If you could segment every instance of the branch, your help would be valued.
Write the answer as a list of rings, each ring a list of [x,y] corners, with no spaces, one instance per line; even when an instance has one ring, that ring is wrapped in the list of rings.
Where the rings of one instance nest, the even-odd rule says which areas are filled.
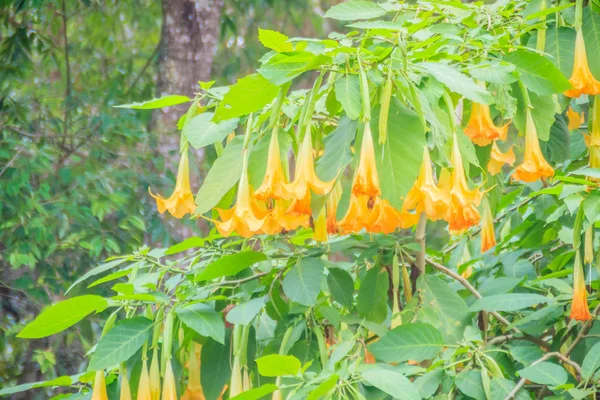
[[[3,168],[0,172],[0,175],[1,177],[4,173],[11,165],[14,161],[24,149],[24,147],[21,147],[16,153]]]
[[[565,352],[563,355],[568,356],[572,353],[575,348],[582,340],[586,338],[586,334],[591,328],[594,321],[594,317],[584,323],[582,328],[577,337]],[[593,310],[593,316],[599,315],[600,311],[600,304]]]
[[[420,214],[418,223],[416,228],[415,241],[419,246],[419,250],[416,256],[416,265],[419,270],[420,274],[425,274],[425,249],[426,251],[425,242],[426,229],[427,217],[424,212]]]

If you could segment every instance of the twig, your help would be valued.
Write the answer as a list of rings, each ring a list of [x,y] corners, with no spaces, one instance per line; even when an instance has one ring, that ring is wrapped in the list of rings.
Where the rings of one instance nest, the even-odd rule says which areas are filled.
[[[161,44],[159,43],[156,47],[152,54],[148,59],[132,83],[129,87],[125,94],[125,97],[127,97],[135,86],[146,70],[150,65],[157,54],[160,48]]]
[[[0,175],[1,177],[4,173],[11,165],[14,161],[24,149],[22,146],[17,152],[9,161],[3,168],[0,172]]]
[[[271,271],[267,272],[264,272],[252,275],[252,276],[247,277],[236,280],[224,281],[216,283],[209,286],[222,286],[237,285],[245,283],[262,277],[269,274]]]
[[[563,355],[568,356],[572,353],[575,348],[582,340],[586,338],[586,334],[591,328],[595,318],[593,318],[585,322],[581,330],[578,335]],[[593,310],[593,316],[599,315],[600,311],[600,304]]]
[[[581,367],[576,363],[564,355],[558,352],[551,352],[546,354],[539,359],[533,362],[530,366],[533,366],[545,361],[553,357],[559,358],[562,362],[570,365],[576,370],[579,375],[581,375]],[[521,378],[517,384],[514,388],[503,400],[509,400],[514,398],[518,392],[525,384],[526,380],[525,378]]]
[[[420,214],[418,223],[416,228],[415,241],[419,246],[419,250],[416,255],[416,265],[421,275],[425,274],[425,249],[426,251],[425,242],[426,228],[427,218],[424,212]]]

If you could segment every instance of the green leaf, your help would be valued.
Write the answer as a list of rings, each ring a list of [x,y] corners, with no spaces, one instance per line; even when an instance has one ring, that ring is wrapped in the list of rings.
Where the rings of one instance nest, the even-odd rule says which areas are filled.
[[[413,360],[418,362],[436,357],[442,349],[444,342],[439,330],[431,325],[419,322],[400,325],[389,332],[377,341],[369,345],[369,351],[379,360],[387,362],[400,362],[409,360]]]
[[[525,50],[516,50],[505,55],[504,61],[514,64],[521,75],[521,80],[529,90],[541,95],[551,95],[555,93],[561,93],[571,87],[569,81],[555,65],[548,59],[534,52]]]
[[[355,121],[360,115],[362,108],[359,79],[358,75],[346,75],[336,80],[334,88],[336,98],[341,104],[348,118]]]
[[[164,254],[169,255],[176,254],[188,250],[192,248],[198,248],[203,246],[205,242],[203,238],[195,236],[194,237],[190,237],[177,244],[174,245],[168,248]]]
[[[484,392],[481,374],[480,371],[469,370],[471,371],[465,371],[459,374],[456,378],[456,386],[459,388],[461,392],[470,397],[477,400],[486,400],[485,392]]]
[[[342,269],[338,268],[330,268],[328,277],[327,278],[328,287],[334,300],[341,304],[343,306],[348,308],[352,307],[354,287],[354,282],[349,273]]]
[[[359,316],[373,322],[380,323],[384,321],[387,315],[387,294],[389,286],[389,282],[387,270],[376,265],[367,272],[360,286],[357,298],[357,309]]]
[[[432,325],[438,329],[447,343],[455,343],[463,339],[465,326],[470,322],[471,315],[463,299],[444,281],[437,276],[423,275],[418,278],[417,287],[420,291],[423,304],[419,314],[419,319]]]
[[[462,73],[452,66],[437,62],[427,62],[419,64],[438,81],[446,85],[451,91],[462,95],[466,98],[480,104],[491,104],[493,101],[491,94],[486,90],[474,82],[473,79]]]
[[[374,2],[363,0],[351,0],[333,6],[325,13],[325,17],[338,20],[347,21],[370,19],[381,17],[386,14],[386,10]]]
[[[565,118],[561,115],[557,115],[553,125],[552,125],[548,141],[540,143],[543,152],[547,160],[556,163],[561,163],[570,158],[570,135]]]
[[[274,99],[279,91],[278,87],[271,83],[258,73],[255,73],[238,80],[236,84],[230,86],[229,91],[226,93],[216,109],[213,120],[217,122],[246,115],[260,110]]]
[[[491,381],[491,400],[504,400],[512,391],[516,385],[513,381],[507,379],[501,378],[493,378]],[[519,390],[516,395],[516,400],[530,400],[530,398],[524,390]]]
[[[98,371],[116,366],[120,363],[126,361],[138,351],[149,338],[153,324],[151,320],[143,317],[134,317],[123,321],[117,325],[101,338],[97,345],[88,367],[88,371]]]
[[[219,122],[212,122],[214,114],[211,112],[206,112],[196,116],[184,126],[182,133],[187,140],[194,148],[198,149],[214,143],[222,141],[228,134],[234,132],[240,119],[234,118]]]
[[[336,386],[339,380],[339,376],[334,374],[328,379],[323,382],[316,388],[310,392],[306,400],[318,400],[329,394]]]
[[[323,140],[324,150],[323,154],[317,162],[316,167],[317,174],[323,181],[329,181],[337,177],[346,167],[352,159],[352,155],[350,150],[351,144],[355,137],[357,126],[357,121],[353,121],[346,116],[342,116],[339,121],[335,130],[326,136]]]
[[[572,73],[574,60],[574,52],[576,33],[574,29],[566,27],[560,27],[554,23],[547,30],[546,52],[552,56],[551,60],[560,70],[565,77],[570,77]]]
[[[260,375],[268,377],[274,377],[290,375],[297,375],[301,368],[301,363],[295,356],[273,354],[258,358],[256,361],[258,367],[258,371]]]
[[[201,355],[201,374],[200,374],[202,389],[207,400],[217,400],[220,396],[227,382],[229,382],[231,374],[230,355],[230,341],[228,337],[224,345],[220,344],[212,340],[203,345]]]
[[[181,95],[167,95],[162,97],[142,102],[135,102],[131,104],[119,105],[113,107],[117,108],[144,109],[157,109],[176,105],[192,101],[189,97]]]
[[[4,388],[5,389],[0,390],[0,396],[6,396],[26,391],[37,388],[50,387],[63,387],[70,386],[79,381],[79,377],[84,374],[77,374],[79,375],[67,376],[61,376],[51,380],[28,383],[18,385]]]
[[[179,318],[182,322],[202,336],[210,337],[222,344],[224,343],[225,327],[221,315],[208,305],[200,303],[195,303],[183,307],[177,308],[176,313]]]
[[[202,186],[198,192],[195,201],[197,206],[196,210],[196,214],[203,214],[209,211],[218,204],[223,197],[237,182],[240,178],[242,170],[242,138],[236,138],[226,146],[221,157],[217,158],[213,164],[206,177]]]
[[[444,371],[440,369],[436,369],[438,370],[433,370],[417,378],[413,381],[413,385],[417,388],[422,399],[428,399],[432,398],[435,393],[438,389],[444,375]]]
[[[320,66],[330,61],[330,57],[323,55],[316,55],[310,52],[298,52],[280,53],[270,58],[257,70],[261,75],[270,82],[275,85],[280,86],[288,82],[306,71],[316,69]]]
[[[259,314],[265,303],[264,298],[255,298],[245,302],[237,305],[228,312],[226,316],[226,321],[234,325],[240,324],[242,325],[246,325],[252,322],[253,319]]]
[[[585,357],[581,366],[582,372],[582,378],[588,379],[592,377],[594,373],[600,366],[600,343],[596,343],[588,352]]]
[[[244,392],[236,396],[230,398],[230,400],[257,400],[262,398],[269,394],[274,392],[278,387],[273,384],[265,384],[258,388],[251,389]]]
[[[265,47],[275,51],[279,53],[282,52],[289,52],[293,51],[293,44],[288,42],[288,36],[276,31],[258,28],[258,39]]]
[[[77,285],[91,277],[102,273],[107,271],[121,264],[126,261],[126,258],[119,258],[99,265],[86,273],[78,279],[69,287],[65,293],[66,294]]]
[[[468,70],[469,74],[475,79],[487,82],[501,84],[507,84],[515,82],[517,79],[514,74],[515,69],[514,65],[495,61],[491,62],[478,64]]]
[[[541,303],[545,303],[550,300],[546,297],[538,294],[522,293],[510,293],[508,294],[501,294],[484,297],[475,301],[470,308],[473,311],[479,311],[483,310],[492,312],[493,311],[514,311],[519,310],[537,305]]]
[[[549,141],[551,128],[555,122],[554,103],[552,96],[542,96],[534,93],[530,93],[530,98],[534,108],[531,111],[531,112],[539,139],[543,141]],[[520,107],[515,116],[514,121],[515,126],[523,135],[525,131],[525,116],[524,103],[521,99],[519,102]]]
[[[542,362],[517,371],[520,376],[535,383],[553,386],[559,386],[565,384],[568,379],[568,373],[564,368],[556,364],[549,362]]]
[[[27,325],[17,336],[19,338],[36,339],[49,336],[62,331],[72,326],[94,311],[100,311],[104,309],[108,306],[107,300],[101,296],[93,295],[84,295],[65,300],[45,308],[39,316],[32,322]]]
[[[390,107],[388,119],[388,138],[383,145],[379,145],[379,106],[375,109],[373,118],[370,125],[373,133],[377,167],[383,198],[389,201],[392,206],[400,209],[404,197],[412,187],[419,173],[422,162],[423,153],[422,148],[426,145],[425,131],[420,119],[417,115],[400,104],[397,100],[393,98]]]
[[[235,275],[245,269],[259,262],[267,260],[267,256],[262,253],[251,251],[245,251],[237,253],[223,256],[207,266],[196,278],[196,281],[205,281],[223,277]]]
[[[283,280],[283,288],[286,295],[293,301],[306,306],[315,306],[317,298],[320,291],[321,283],[323,278],[324,266],[322,261],[318,259],[309,257],[302,259],[288,271]]]
[[[583,9],[582,31],[584,38],[589,68],[596,79],[600,79],[600,15],[596,12],[592,12],[589,6]]]
[[[419,399],[420,397],[419,393],[413,384],[401,373],[383,366],[375,365],[361,371],[362,378],[373,386],[396,399],[407,400],[412,400]]]

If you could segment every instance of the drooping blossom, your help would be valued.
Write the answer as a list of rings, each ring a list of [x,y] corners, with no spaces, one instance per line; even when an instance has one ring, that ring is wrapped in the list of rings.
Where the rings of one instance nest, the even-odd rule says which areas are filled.
[[[104,371],[102,370],[96,372],[95,377],[92,394],[91,400],[108,400]]]
[[[570,318],[579,321],[586,321],[592,319],[587,302],[587,292],[582,262],[580,252],[578,249],[576,253],[573,275],[573,296],[572,300]]]
[[[492,175],[496,175],[503,169],[501,168],[506,164],[513,166],[516,160],[512,145],[504,154],[500,149],[497,144],[497,142],[493,142],[490,154],[490,158],[487,165],[487,171]]]
[[[538,136],[529,108],[526,112],[525,143],[524,156],[523,161],[516,169],[512,176],[513,180],[518,180],[526,182],[533,182],[539,179],[544,179],[554,175],[554,170],[545,159],[540,148]]]
[[[508,129],[508,123],[500,127],[495,125],[491,117],[489,106],[484,104],[472,103],[472,109],[469,121],[464,131],[466,135],[470,138],[472,142],[480,146],[487,146],[495,140],[505,140]]]
[[[164,379],[164,383],[161,400],[178,400],[177,395],[177,383],[176,383],[172,367],[172,363],[171,360],[167,360],[165,374]]]
[[[181,400],[205,400],[205,398],[201,384],[200,373],[201,345],[197,343],[193,343],[190,347],[190,351],[188,365],[188,384],[185,392]]]
[[[576,111],[570,106],[569,106],[566,113],[568,121],[568,129],[570,130],[574,130],[579,128],[585,121],[585,117],[583,113],[580,113]]]
[[[564,92],[565,96],[575,98],[581,96],[582,94],[593,95],[600,94],[600,83],[593,75],[589,67],[588,62],[583,34],[581,29],[578,29],[576,38],[574,56],[573,72],[569,80],[573,88]]]
[[[286,175],[282,166],[278,136],[278,129],[274,129],[270,141],[267,162],[267,167],[263,181],[261,185],[254,193],[254,197],[260,200],[279,199],[292,199],[292,194],[288,188],[288,184],[286,181]]]
[[[481,226],[481,252],[484,253],[496,245],[496,241],[494,227],[494,223],[489,201],[486,196],[483,203],[483,212]]]

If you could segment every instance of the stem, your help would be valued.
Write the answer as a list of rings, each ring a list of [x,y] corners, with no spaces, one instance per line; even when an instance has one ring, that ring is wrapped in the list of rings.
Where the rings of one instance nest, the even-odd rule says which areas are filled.
[[[454,135],[456,133],[456,129],[455,112],[452,100],[448,92],[444,92],[443,99],[448,111],[450,125],[451,129],[451,133]]]
[[[533,108],[531,102],[527,88],[525,86],[521,80],[520,79],[516,81],[522,94],[525,102],[525,104],[528,109],[532,109]]]
[[[546,38],[546,26],[545,22],[546,20],[546,16],[543,16],[539,19],[544,22],[544,27],[539,29],[538,28],[538,33],[536,45],[536,49],[540,52],[544,52],[545,50]],[[541,11],[546,9],[546,0],[541,0],[540,8],[540,12]]]
[[[364,122],[370,121],[371,117],[370,110],[370,95],[367,77],[362,65],[359,52],[357,52],[357,58],[359,69],[359,84],[361,97],[362,101],[363,121]]]
[[[278,96],[274,104],[270,118],[270,124],[269,124],[272,129],[278,123],[282,105],[284,101],[286,95],[291,83],[282,86],[278,94]]]
[[[247,150],[248,149],[250,140],[253,122],[253,114],[251,113],[248,118],[245,132],[245,136],[243,146],[243,150]]]
[[[421,213],[416,229],[415,240],[419,246],[419,250],[416,256],[416,265],[420,272],[420,274],[425,274],[425,256],[426,244],[425,240],[426,234],[426,228],[427,218],[425,213]]]
[[[576,0],[575,16],[575,20],[574,25],[575,25],[575,29],[578,30],[580,29],[582,24],[583,4],[583,0]]]

